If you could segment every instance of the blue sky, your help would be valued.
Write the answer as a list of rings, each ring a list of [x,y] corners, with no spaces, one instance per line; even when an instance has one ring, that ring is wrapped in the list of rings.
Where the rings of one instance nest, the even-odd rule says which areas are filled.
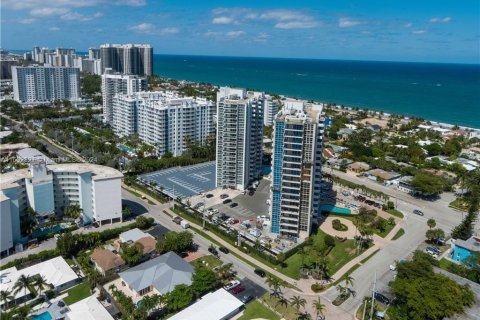
[[[58,46],[73,47],[80,51],[106,43],[149,43],[153,45],[155,53],[209,55],[371,60],[480,63],[480,0],[428,0],[412,1],[408,0],[306,1],[227,1],[95,0],[1,0],[1,46],[7,49],[28,49],[35,45],[53,48]]]

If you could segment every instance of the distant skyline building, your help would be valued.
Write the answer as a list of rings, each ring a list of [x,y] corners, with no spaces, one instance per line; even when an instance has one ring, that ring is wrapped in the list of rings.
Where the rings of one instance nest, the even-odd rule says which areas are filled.
[[[153,48],[147,44],[105,44],[100,46],[100,56],[102,67],[102,73],[108,68],[110,68],[115,72],[144,76],[148,76],[153,74]]]
[[[280,108],[280,101],[271,96],[272,95],[265,95],[264,104],[264,126],[269,126],[273,125],[274,119]]]
[[[147,82],[146,78],[135,75],[125,75],[113,72],[112,68],[107,68],[102,76],[102,87],[103,109],[104,122],[113,125],[113,120],[112,101],[114,96],[118,94],[125,94],[129,96],[137,92],[143,91],[147,90]]]
[[[127,136],[136,133],[142,141],[155,147],[157,155],[162,156],[169,151],[174,156],[180,156],[187,148],[187,141],[205,143],[208,137],[215,135],[215,126],[214,119],[215,107],[213,103],[203,98],[183,97],[174,92],[138,92],[131,95],[121,94],[115,95],[112,100],[112,111],[113,117],[112,126],[115,133],[120,136]]]
[[[26,67],[12,66],[12,77],[14,93],[14,99],[21,103],[42,103],[51,102],[57,100],[78,100],[81,98],[80,81],[80,72],[79,68],[71,67],[54,67],[46,65],[47,66],[32,66]]]
[[[241,89],[225,87],[221,87],[217,95],[217,132],[216,165],[216,186],[232,188],[242,190],[246,189],[249,184],[260,177],[262,169],[263,121],[264,103],[265,97],[264,93],[248,91]]]
[[[1,207],[0,224],[2,239],[2,251],[11,250],[13,245],[23,242],[20,228],[21,222],[26,216],[28,207],[34,208],[40,222],[55,214],[62,215],[66,207],[72,205],[79,205],[82,210],[83,223],[96,222],[100,224],[118,222],[122,222],[121,189],[121,180],[123,176],[118,170],[109,167],[92,164],[81,163],[59,164],[46,165],[43,161],[33,163],[29,163],[29,169],[21,169],[0,175],[0,203]],[[6,240],[9,245],[8,249],[3,246],[4,235],[9,236]]]
[[[304,239],[310,235],[312,223],[312,218],[318,214],[320,202],[320,192],[323,138],[323,132],[324,120],[322,116],[323,105],[319,105],[297,100],[285,100],[283,108],[274,121],[272,185],[270,214],[271,218],[271,232],[287,237]]]

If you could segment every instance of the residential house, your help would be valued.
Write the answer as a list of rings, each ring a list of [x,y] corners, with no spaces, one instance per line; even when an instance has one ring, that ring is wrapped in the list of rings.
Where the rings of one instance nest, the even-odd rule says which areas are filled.
[[[372,180],[384,183],[384,184],[388,185],[392,183],[392,181],[401,176],[399,173],[393,171],[389,172],[386,171],[378,168],[375,169],[371,170],[370,170],[364,173],[365,174],[363,175]]]
[[[109,250],[102,248],[96,248],[90,256],[90,258],[95,267],[101,274],[105,276],[108,271],[113,270],[117,272],[121,267],[125,265],[125,261],[117,254]]]
[[[362,162],[352,162],[348,167],[350,170],[355,172],[359,173],[370,170],[370,166],[368,163]]]
[[[192,281],[192,277],[194,270],[193,266],[186,262],[174,252],[167,253],[138,265],[118,274],[126,286],[127,286],[135,300],[146,294],[153,292],[157,294],[165,294],[172,291],[179,284],[191,285]]]

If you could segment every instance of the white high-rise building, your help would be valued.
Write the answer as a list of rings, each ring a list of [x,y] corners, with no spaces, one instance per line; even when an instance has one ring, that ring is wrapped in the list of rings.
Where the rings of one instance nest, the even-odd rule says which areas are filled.
[[[227,87],[221,87],[217,95],[217,128],[216,183],[216,187],[225,187],[243,190],[253,181],[261,176],[262,166],[263,121],[264,101],[265,97],[263,93],[247,91],[244,89],[235,89]]]
[[[115,73],[112,73],[112,69],[105,69],[106,73],[102,75],[102,88],[103,106],[103,110],[104,122],[108,123],[113,126],[113,113],[112,109],[113,97],[118,94],[125,94],[129,96],[136,92],[143,91],[147,89],[147,83],[146,78],[135,75],[127,75]]]
[[[115,72],[126,74],[131,74],[143,76],[153,75],[153,48],[147,44],[105,44],[100,46],[100,56],[102,67],[102,71],[104,71],[108,68],[110,68]]]
[[[313,104],[302,101],[293,100],[284,102],[284,107],[278,114],[274,122],[273,145],[273,159],[271,197],[271,232],[287,237],[304,239],[310,235],[313,217],[317,215],[319,211],[324,121],[322,114],[322,105]]]
[[[22,238],[20,231],[21,220],[27,213],[28,206],[37,212],[39,221],[53,214],[62,215],[66,207],[72,205],[79,205],[82,210],[83,223],[96,222],[100,224],[118,222],[122,222],[121,189],[121,180],[123,176],[118,170],[109,167],[84,163],[56,164],[47,165],[41,161],[37,163],[30,163],[30,168],[13,171],[0,175],[0,197],[1,211],[0,215],[2,239],[12,238],[11,244],[20,243]],[[2,251],[11,249],[11,247],[5,248],[2,243]]]
[[[54,67],[46,65],[47,66],[36,66],[22,67],[16,66],[12,67],[12,75],[14,94],[14,99],[19,102],[24,103],[44,103],[56,100],[77,100],[81,98],[80,81],[80,69],[71,67]]]
[[[175,157],[181,155],[187,148],[187,141],[205,143],[208,137],[215,134],[214,118],[215,108],[213,103],[202,98],[182,97],[175,92],[139,92],[131,95],[119,94],[112,98],[112,125],[115,133],[120,136],[124,136],[137,133],[142,141],[155,147],[158,157],[170,151]]]
[[[264,126],[269,126],[273,125],[274,119],[280,108],[280,101],[276,99],[270,95],[265,95],[264,106]]]

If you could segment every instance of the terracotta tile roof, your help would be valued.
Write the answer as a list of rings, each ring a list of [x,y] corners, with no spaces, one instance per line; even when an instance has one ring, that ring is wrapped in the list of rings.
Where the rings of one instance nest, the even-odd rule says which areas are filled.
[[[143,248],[143,254],[147,254],[153,252],[155,249],[156,244],[156,240],[150,237],[145,237],[136,241],[136,243],[138,243],[142,244]]]
[[[97,266],[103,270],[105,272],[112,269],[123,265],[125,262],[121,257],[117,255],[110,251],[103,248],[96,248],[92,254],[90,256],[91,260],[95,262]]]

